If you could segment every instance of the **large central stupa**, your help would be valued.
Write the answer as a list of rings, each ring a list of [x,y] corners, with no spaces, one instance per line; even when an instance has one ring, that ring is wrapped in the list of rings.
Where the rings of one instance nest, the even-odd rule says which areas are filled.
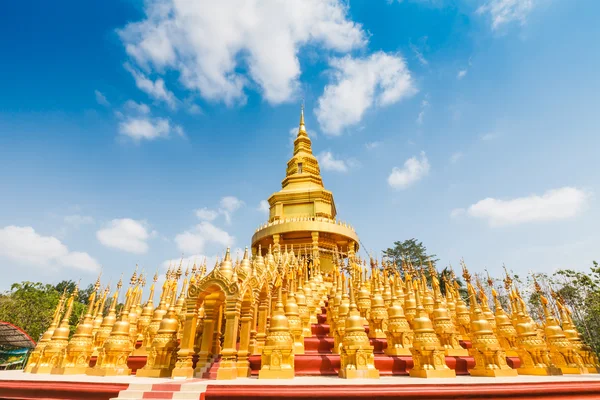
[[[310,138],[307,133],[302,109],[298,132],[294,145],[293,157],[287,163],[286,176],[282,182],[282,189],[269,197],[269,220],[256,231],[252,238],[252,251],[255,255],[261,247],[263,256],[271,245],[276,254],[287,245],[293,247],[295,251],[303,251],[312,256],[313,262],[319,265],[321,270],[327,274],[333,267],[332,259],[335,254],[341,257],[353,256],[358,249],[359,238],[353,228],[347,224],[337,220],[337,212],[332,192],[324,187],[317,158],[313,155]]]

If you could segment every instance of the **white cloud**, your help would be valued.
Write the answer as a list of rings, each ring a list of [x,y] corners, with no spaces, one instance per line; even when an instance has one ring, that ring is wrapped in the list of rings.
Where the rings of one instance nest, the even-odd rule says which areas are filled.
[[[224,215],[227,223],[231,223],[231,218],[234,212],[236,211],[244,205],[243,201],[234,196],[226,196],[221,199],[220,203],[220,207],[219,211]]]
[[[582,190],[572,187],[564,187],[558,189],[550,190],[541,195],[534,195],[508,200],[503,200],[491,198],[487,198],[472,205],[466,209],[456,209],[451,213],[455,217],[464,214],[474,218],[486,219],[490,226],[514,225],[524,223],[569,219],[579,215],[587,206],[590,195]]]
[[[63,220],[67,224],[75,228],[78,228],[83,225],[92,224],[95,222],[93,217],[89,216],[77,215],[78,214],[74,215],[65,216]]]
[[[110,104],[104,94],[98,90],[95,90],[94,92],[95,94],[96,102],[100,105],[108,107]]]
[[[168,119],[162,118],[136,117],[128,116],[125,120],[119,123],[119,133],[132,139],[136,142],[143,140],[152,140],[169,137],[170,134],[173,133],[179,136],[183,136],[183,130],[180,126],[172,124]]]
[[[405,161],[403,168],[395,167],[393,168],[391,173],[388,178],[388,184],[395,189],[404,189],[428,175],[430,169],[430,165],[424,152],[421,152],[420,159],[416,156],[410,158]]]
[[[336,157],[329,151],[325,151],[320,153],[317,157],[320,165],[323,169],[328,171],[343,172],[348,172],[348,163],[344,160],[334,158]]]
[[[219,214],[217,211],[209,209],[205,207],[202,208],[195,211],[196,215],[199,219],[207,221],[211,221],[215,220],[218,216]]]
[[[261,200],[259,204],[258,210],[264,213],[269,213],[270,210],[270,206],[267,200]]]
[[[124,68],[131,73],[134,78],[137,87],[154,99],[165,102],[170,108],[174,109],[177,104],[177,100],[173,93],[167,89],[163,79],[159,78],[154,81],[150,79],[145,75],[143,73],[136,70],[128,64],[126,63]]]
[[[380,146],[383,143],[380,141],[372,141],[374,142],[369,142],[365,144],[365,146],[367,150],[371,150],[376,148]]]
[[[499,135],[495,133],[488,133],[481,135],[480,138],[481,141],[490,141],[496,139]]]
[[[491,17],[492,29],[496,30],[502,26],[513,21],[518,21],[519,23],[524,24],[527,16],[532,10],[534,6],[534,0],[489,0],[477,9],[477,14],[487,14]]]
[[[459,79],[459,80],[463,78],[467,75],[468,71],[467,69],[462,69],[464,70],[459,70],[459,72],[457,74],[457,79]]]
[[[348,6],[341,0],[324,0],[241,2],[215,0],[195,1],[150,0],[145,3],[145,19],[139,22],[127,24],[119,33],[128,54],[142,68],[150,69],[162,74],[170,70],[178,71],[181,84],[189,90],[198,91],[204,98],[229,104],[245,101],[244,89],[249,86],[259,86],[267,102],[275,104],[290,100],[295,95],[299,85],[300,65],[298,54],[301,47],[309,43],[330,51],[345,52],[364,46],[368,40],[361,26],[348,19]]]
[[[67,267],[92,272],[100,271],[100,266],[98,262],[86,252],[72,252],[58,239],[52,236],[43,236],[39,234],[31,227],[6,226],[0,230],[0,255],[19,262],[37,267],[51,266],[52,267]]]
[[[142,103],[138,103],[132,100],[128,100],[125,104],[125,108],[140,114],[148,114],[150,113],[150,109],[148,105]]]
[[[220,245],[224,247],[230,247],[234,241],[234,237],[225,231],[219,228],[207,221],[203,221],[192,229],[182,232],[175,237],[175,241],[179,249],[185,253],[193,254],[198,253],[203,253],[207,243],[212,243]]]
[[[410,73],[403,58],[397,55],[391,55],[380,51],[364,58],[353,58],[349,56],[330,60],[331,74],[331,82],[326,86],[322,95],[318,100],[318,106],[315,111],[318,120],[324,132],[333,135],[340,135],[345,127],[354,125],[360,122],[366,110],[374,106],[388,106],[417,92]]]
[[[96,236],[99,241],[105,246],[133,253],[140,254],[146,253],[148,249],[147,241],[151,235],[147,228],[147,224],[142,221],[138,221],[127,218],[122,219],[114,219],[104,228],[97,231]]]
[[[456,152],[452,154],[450,158],[450,162],[454,164],[455,163],[459,161],[462,157],[463,156],[462,152]]]
[[[423,123],[426,112],[430,105],[429,101],[427,99],[423,99],[421,103],[421,109],[418,115],[416,122],[420,125]]]
[[[422,51],[416,46],[412,44],[410,44],[410,48],[411,48],[420,64],[424,66],[428,66],[429,63],[428,62],[424,56]]]

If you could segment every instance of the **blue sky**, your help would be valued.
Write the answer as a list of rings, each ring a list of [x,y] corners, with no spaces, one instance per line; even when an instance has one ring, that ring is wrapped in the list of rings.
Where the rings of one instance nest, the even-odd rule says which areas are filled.
[[[557,268],[586,268],[597,255],[600,239],[597,228],[600,173],[597,163],[600,91],[597,17],[600,3],[592,0],[403,0],[252,2],[207,1],[191,2],[114,0],[110,1],[10,2],[0,15],[0,208],[0,290],[19,280],[57,281],[68,277],[90,283],[102,268],[105,279],[115,281],[123,270],[128,275],[136,263],[151,273],[174,259],[208,257],[210,264],[229,244],[234,250],[249,245],[252,233],[267,217],[260,203],[279,188],[291,150],[290,131],[297,127],[300,104],[304,98],[307,124],[327,188],[333,191],[340,218],[353,224],[368,250],[376,254],[398,240],[417,237],[446,264],[457,264],[462,256],[473,271],[501,272],[502,264],[522,274],[530,270],[550,272]]]

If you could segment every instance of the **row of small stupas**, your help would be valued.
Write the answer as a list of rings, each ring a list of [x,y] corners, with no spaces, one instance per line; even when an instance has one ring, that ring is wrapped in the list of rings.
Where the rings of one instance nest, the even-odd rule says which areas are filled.
[[[130,356],[147,356],[146,366],[137,370],[137,376],[186,378],[201,375],[219,357],[218,380],[250,376],[250,355],[261,355],[259,378],[292,378],[294,374],[294,355],[304,354],[304,338],[311,335],[311,326],[325,310],[334,344],[333,352],[340,355],[342,378],[379,378],[379,373],[374,364],[373,340],[387,341],[385,355],[412,357],[414,365],[409,374],[416,377],[453,377],[456,373],[446,365],[445,356],[473,356],[476,366],[468,371],[473,376],[547,375],[597,373],[600,369],[596,355],[582,340],[573,323],[570,311],[556,294],[546,297],[536,281],[535,288],[541,295],[544,317],[537,323],[530,315],[519,290],[507,273],[503,282],[511,304],[504,309],[497,293],[491,286],[492,303],[479,279],[473,287],[471,276],[463,262],[463,273],[468,295],[464,299],[454,274],[439,281],[436,270],[430,265],[427,273],[407,262],[398,267],[385,263],[381,268],[371,259],[370,268],[356,256],[344,261],[336,255],[336,269],[328,276],[321,272],[317,258],[305,251],[270,250],[250,258],[247,249],[241,261],[232,262],[229,250],[210,273],[206,274],[206,265],[186,271],[169,269],[156,308],[153,301],[157,276],[150,288],[147,299],[143,302],[144,277],[134,273],[118,314],[117,310],[121,280],[111,297],[109,287],[101,291],[99,278],[90,297],[87,312],[79,322],[74,335],[69,339],[69,324],[77,291],[61,297],[51,324],[30,356],[25,372],[36,373],[105,375],[130,375],[127,361]],[[514,370],[507,364],[506,357],[519,357],[521,366]],[[97,360],[92,368],[89,363],[94,356]]]

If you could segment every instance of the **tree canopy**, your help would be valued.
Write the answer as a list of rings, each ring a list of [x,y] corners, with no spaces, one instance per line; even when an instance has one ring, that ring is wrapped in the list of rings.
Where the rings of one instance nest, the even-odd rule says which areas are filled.
[[[15,283],[11,286],[11,290],[0,295],[0,320],[8,322],[19,327],[29,334],[36,342],[49,326],[51,322],[60,297],[66,287],[68,294],[71,287],[74,290],[76,283],[71,281],[63,281],[56,285],[45,284],[38,282],[33,282],[26,281],[19,283]],[[73,310],[69,321],[72,334],[79,318],[86,308],[85,304],[80,297],[73,304]],[[87,302],[87,296],[84,301]]]

